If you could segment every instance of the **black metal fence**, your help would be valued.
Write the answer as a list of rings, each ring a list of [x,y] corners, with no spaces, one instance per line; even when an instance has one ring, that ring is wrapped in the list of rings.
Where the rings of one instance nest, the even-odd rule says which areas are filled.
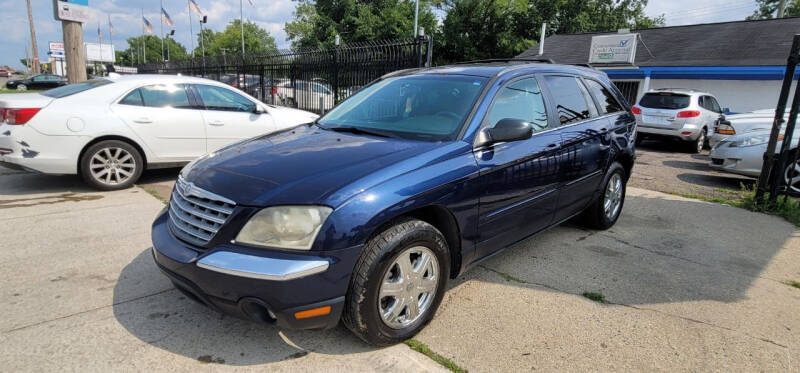
[[[325,112],[369,82],[387,73],[402,69],[430,66],[432,56],[431,39],[425,36],[415,39],[358,43],[320,49],[288,51],[265,55],[197,57],[192,59],[138,65],[138,73],[179,74],[203,77],[219,81],[240,89],[266,103],[293,107],[319,113]]]

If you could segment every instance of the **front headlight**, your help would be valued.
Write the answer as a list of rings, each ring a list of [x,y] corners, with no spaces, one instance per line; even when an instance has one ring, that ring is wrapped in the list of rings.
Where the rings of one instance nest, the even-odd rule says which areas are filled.
[[[736,140],[730,142],[730,147],[744,147],[761,145],[766,144],[769,140],[770,134],[765,134],[763,135],[758,135]]]
[[[236,237],[236,242],[260,246],[302,250],[309,250],[323,224],[332,211],[330,207],[318,206],[277,206],[263,209],[254,215],[246,224]]]

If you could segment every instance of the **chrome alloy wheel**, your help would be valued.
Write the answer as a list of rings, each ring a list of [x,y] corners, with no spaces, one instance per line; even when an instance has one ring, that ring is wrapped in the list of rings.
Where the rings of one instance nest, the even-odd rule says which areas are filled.
[[[786,186],[790,193],[795,194],[795,195],[800,194],[800,161],[795,162],[795,163],[787,165],[784,172],[784,181]]]
[[[403,329],[419,319],[434,301],[439,280],[439,266],[436,256],[429,248],[421,246],[414,246],[403,251],[390,266],[380,286],[378,297],[378,303],[379,313],[383,322],[392,329]]]
[[[705,143],[706,135],[706,131],[701,131],[701,132],[697,140],[696,146],[697,148],[697,152],[699,153],[703,150]]]
[[[135,159],[129,152],[124,149],[115,147],[109,148],[102,148],[95,153],[90,160],[89,169],[94,179],[103,184],[110,185],[114,185],[123,183],[132,177],[135,173],[137,165]]]
[[[603,205],[605,214],[608,219],[613,220],[619,211],[621,206],[623,189],[621,175],[618,173],[614,173],[608,181],[605,192]]]

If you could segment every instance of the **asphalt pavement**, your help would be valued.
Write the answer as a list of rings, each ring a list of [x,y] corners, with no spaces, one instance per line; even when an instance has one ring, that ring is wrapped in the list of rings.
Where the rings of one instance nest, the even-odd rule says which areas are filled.
[[[570,222],[512,247],[453,281],[434,320],[416,339],[470,372],[529,371],[687,370],[692,371],[800,371],[800,290],[786,283],[800,278],[800,231],[777,217],[630,187],[621,220],[610,231],[590,231]],[[150,258],[149,224],[164,204],[154,196],[167,189],[175,170],[151,174],[142,188],[102,193],[86,189],[76,177],[50,177],[0,169],[0,237],[4,237],[0,265],[5,280],[0,285],[0,371],[196,371],[200,370],[323,371],[442,371],[442,366],[403,345],[378,350],[364,344],[341,326],[328,331],[288,331],[223,316],[182,297],[157,270]]]

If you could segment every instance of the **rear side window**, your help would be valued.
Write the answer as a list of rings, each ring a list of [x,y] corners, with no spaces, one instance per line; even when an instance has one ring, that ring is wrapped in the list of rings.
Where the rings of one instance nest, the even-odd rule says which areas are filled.
[[[561,76],[546,76],[545,78],[556,105],[560,123],[563,125],[591,118],[597,115],[596,109],[590,98],[586,89],[575,77]]]
[[[526,78],[511,83],[502,88],[497,94],[488,115],[489,126],[493,127],[501,120],[506,118],[523,120],[531,123],[535,132],[545,129],[547,126],[547,116],[545,106],[539,86],[537,82],[534,78]]]
[[[98,87],[110,84],[112,84],[112,81],[107,79],[95,79],[84,82],[66,85],[58,88],[51,89],[41,93],[42,95],[54,98],[62,98]]]
[[[144,106],[143,100],[141,94],[140,89],[136,89],[130,93],[118,103],[126,105]]]
[[[622,107],[614,96],[603,85],[596,81],[590,79],[586,79],[587,86],[600,105],[598,109],[601,114],[612,113],[622,111]]]
[[[145,106],[149,107],[168,108],[193,108],[189,100],[185,87],[182,85],[166,84],[168,85],[154,85],[142,87],[139,89]]]
[[[646,93],[639,102],[639,106],[647,108],[664,109],[682,109],[688,107],[690,103],[690,96],[688,95],[665,92],[659,92],[655,93]]]

